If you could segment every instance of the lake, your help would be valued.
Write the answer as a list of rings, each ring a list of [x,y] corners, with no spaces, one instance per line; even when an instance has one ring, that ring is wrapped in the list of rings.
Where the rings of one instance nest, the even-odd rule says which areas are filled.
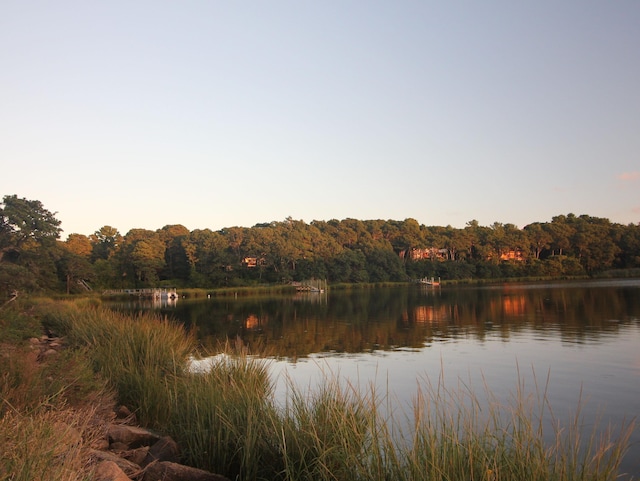
[[[580,402],[586,426],[620,424],[640,414],[640,280],[605,280],[597,281],[509,284],[474,287],[427,287],[417,285],[387,288],[336,290],[320,293],[183,300],[160,308],[196,332],[204,345],[213,347],[221,340],[228,339],[268,351],[278,398],[286,397],[285,377],[300,386],[313,388],[328,373],[362,386],[372,382],[392,393],[399,404],[409,405],[415,396],[418,382],[436,382],[443,377],[450,386],[460,383],[482,392],[486,386],[497,399],[509,399],[519,387],[530,392],[544,391],[555,416],[561,420],[570,417]],[[631,436],[633,444],[622,470],[640,476],[640,429]]]

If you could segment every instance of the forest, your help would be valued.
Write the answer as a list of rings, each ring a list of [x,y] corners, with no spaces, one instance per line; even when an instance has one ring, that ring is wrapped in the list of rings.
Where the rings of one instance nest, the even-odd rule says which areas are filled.
[[[606,275],[619,276],[640,276],[640,223],[624,225],[588,215],[559,214],[547,222],[534,222],[522,228],[497,222],[485,227],[473,219],[463,228],[422,225],[412,218],[401,220],[366,220],[348,219],[306,222],[290,218],[246,227],[230,227],[215,231],[208,229],[189,230],[181,225],[167,225],[156,230],[134,228],[123,234],[114,226],[104,225],[90,235],[71,233],[62,241],[60,221],[39,201],[6,194],[0,207],[0,291],[9,295],[41,291],[74,293],[96,289],[162,286],[211,288],[286,283],[308,279],[325,279],[330,284],[351,283],[405,282],[425,277],[458,280],[589,277]]]

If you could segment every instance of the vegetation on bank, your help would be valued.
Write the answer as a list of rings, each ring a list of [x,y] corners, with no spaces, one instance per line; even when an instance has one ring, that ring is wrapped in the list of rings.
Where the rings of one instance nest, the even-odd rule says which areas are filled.
[[[549,222],[535,222],[522,228],[497,222],[487,227],[471,219],[464,228],[419,225],[416,220],[364,220],[350,219],[306,222],[289,218],[283,221],[258,224],[252,227],[230,227],[215,231],[208,229],[189,230],[181,225],[168,225],[156,230],[132,229],[123,235],[113,226],[103,226],[89,236],[73,233],[64,241],[59,240],[60,222],[39,202],[7,194],[0,205],[0,294],[38,291],[75,293],[89,290],[169,286],[185,289],[197,288],[237,290],[246,286],[282,285],[311,278],[327,280],[330,285],[399,282],[426,277],[440,278],[444,281],[579,277],[607,275],[637,275],[640,270],[640,224],[623,225],[587,215],[558,215]]]
[[[425,380],[417,392],[412,409],[397,407],[392,394],[370,386],[363,391],[329,375],[320,388],[310,393],[290,384],[285,403],[276,403],[267,363],[232,345],[216,353],[197,352],[196,340],[173,321],[148,314],[131,316],[100,308],[92,299],[78,302],[44,300],[27,304],[17,301],[0,310],[1,332],[12,332],[13,343],[2,344],[0,388],[0,444],[10,447],[0,458],[0,479],[40,479],[61,480],[90,479],[84,443],[73,443],[73,449],[61,447],[61,435],[70,425],[89,435],[98,405],[111,402],[102,379],[116,394],[119,401],[133,407],[142,423],[171,435],[183,449],[185,462],[226,475],[231,479],[298,480],[518,480],[614,480],[634,426],[620,426],[617,434],[585,431],[578,409],[573,421],[547,429],[541,418],[549,411],[543,386],[531,396],[515,385],[514,401],[505,407],[487,392],[475,392]],[[40,327],[64,336],[68,346],[63,355],[39,366],[29,361],[30,351],[24,344]],[[201,371],[190,368],[191,359],[213,354],[208,369]]]

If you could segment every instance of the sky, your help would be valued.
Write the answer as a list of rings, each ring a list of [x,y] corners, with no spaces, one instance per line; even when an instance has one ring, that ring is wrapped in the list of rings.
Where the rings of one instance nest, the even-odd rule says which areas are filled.
[[[623,224],[640,222],[640,4],[639,0],[435,1],[328,0],[324,1],[111,0],[107,2],[4,0],[0,2],[0,194],[38,200],[60,220],[64,239],[70,232],[88,235],[108,224],[124,234],[132,228],[156,229],[178,223],[192,230],[244,226],[293,218],[304,221],[340,219],[415,219],[422,225],[463,227],[473,219],[484,225],[511,223],[521,227],[567,213],[604,217]]]

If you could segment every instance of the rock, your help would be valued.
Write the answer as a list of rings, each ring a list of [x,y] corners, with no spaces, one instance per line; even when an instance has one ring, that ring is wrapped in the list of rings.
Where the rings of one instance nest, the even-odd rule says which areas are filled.
[[[130,448],[129,445],[121,442],[116,441],[116,442],[111,443],[108,448],[112,451],[118,452],[122,452],[129,451]]]
[[[95,439],[91,444],[92,449],[105,451],[109,449],[109,441],[105,438]]]
[[[230,481],[229,478],[202,470],[166,461],[152,462],[144,471],[142,481],[156,481],[160,480],[167,481]]]
[[[165,436],[155,443],[149,450],[145,460],[139,464],[143,467],[154,461],[166,461],[176,463],[180,460],[180,451],[176,442],[170,436]]]
[[[115,462],[111,461],[101,461],[96,467],[94,473],[93,481],[131,481],[131,477],[130,479]]]
[[[133,426],[112,424],[109,427],[107,432],[110,443],[122,443],[127,445],[129,450],[143,446],[151,446],[160,439],[160,436],[146,429]]]
[[[142,467],[149,463],[145,461],[149,453],[150,448],[147,446],[130,450],[119,453],[120,456]]]
[[[115,412],[118,419],[124,419],[129,417],[133,415],[133,413],[129,410],[128,406],[120,405]]]
[[[49,358],[49,357],[57,355],[58,353],[59,352],[54,349],[48,349],[46,350],[40,354],[40,358]]]
[[[116,464],[125,474],[131,478],[135,478],[139,475],[141,471],[140,466],[117,455],[113,453],[107,451],[103,451],[91,450],[91,456],[101,462],[104,461],[110,461]]]

